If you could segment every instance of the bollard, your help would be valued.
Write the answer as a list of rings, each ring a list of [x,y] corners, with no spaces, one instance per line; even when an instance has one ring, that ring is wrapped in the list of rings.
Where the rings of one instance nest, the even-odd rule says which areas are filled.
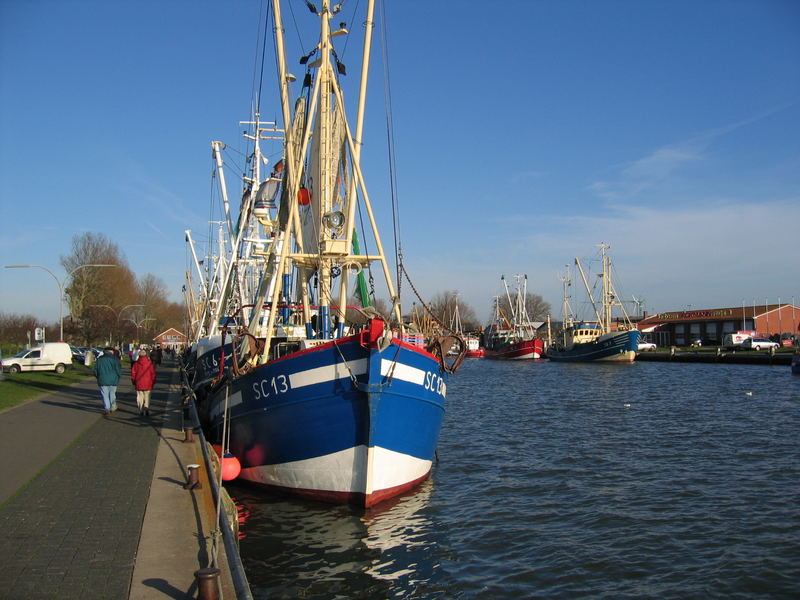
[[[189,426],[190,427],[186,427],[184,431],[185,435],[185,439],[184,439],[183,443],[192,443],[194,442],[193,433],[193,427]]]
[[[188,471],[188,482],[183,485],[184,489],[192,490],[197,489],[202,489],[202,486],[198,478],[200,473],[198,473],[200,465],[196,464],[187,465]]]
[[[198,600],[219,600],[219,595],[218,578],[221,570],[215,568],[206,568],[198,570],[194,574],[197,582],[198,594]]]

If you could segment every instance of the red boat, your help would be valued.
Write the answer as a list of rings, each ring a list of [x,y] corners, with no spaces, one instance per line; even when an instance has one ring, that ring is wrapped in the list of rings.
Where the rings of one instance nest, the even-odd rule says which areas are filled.
[[[506,278],[502,277],[511,313],[511,319],[506,316],[500,306],[499,297],[495,301],[495,310],[494,321],[484,331],[485,350],[484,354],[485,358],[505,360],[521,360],[538,359],[542,357],[544,352],[544,345],[542,340],[536,337],[536,324],[530,321],[525,307],[527,275],[520,286],[520,280],[523,276],[517,275],[517,292],[513,300],[504,279]]]
[[[493,344],[487,341],[487,347],[484,352],[484,357],[490,359],[513,360],[538,359],[542,357],[544,350],[543,340],[537,338],[515,341],[508,339],[504,340],[500,338],[504,332],[501,330],[495,333],[499,336]]]
[[[484,357],[484,349],[480,346],[478,337],[473,336],[464,336],[464,340],[467,348],[466,355],[467,358],[479,358]]]

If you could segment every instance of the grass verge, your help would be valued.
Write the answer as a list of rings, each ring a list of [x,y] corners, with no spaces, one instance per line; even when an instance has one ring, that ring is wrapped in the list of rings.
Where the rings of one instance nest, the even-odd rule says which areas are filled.
[[[53,372],[24,372],[15,374],[3,373],[0,382],[0,411],[16,406],[36,397],[73,384],[92,376],[92,369],[83,365],[73,363],[73,366],[60,375]]]

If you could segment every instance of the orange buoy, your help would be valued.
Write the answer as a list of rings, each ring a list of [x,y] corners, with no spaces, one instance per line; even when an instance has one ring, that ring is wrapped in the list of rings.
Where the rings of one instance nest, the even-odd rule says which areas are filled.
[[[221,461],[222,479],[225,481],[229,481],[237,478],[241,471],[241,466],[239,461],[236,457],[229,453],[226,453]]]
[[[304,187],[300,187],[298,191],[298,204],[302,206],[306,206],[310,204],[311,200],[311,195],[308,189]]]

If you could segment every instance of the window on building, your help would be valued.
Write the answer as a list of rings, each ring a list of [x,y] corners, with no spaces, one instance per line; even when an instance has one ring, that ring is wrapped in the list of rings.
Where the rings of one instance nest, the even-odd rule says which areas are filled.
[[[719,341],[718,328],[718,323],[707,323],[705,327],[705,340],[715,342]]]

